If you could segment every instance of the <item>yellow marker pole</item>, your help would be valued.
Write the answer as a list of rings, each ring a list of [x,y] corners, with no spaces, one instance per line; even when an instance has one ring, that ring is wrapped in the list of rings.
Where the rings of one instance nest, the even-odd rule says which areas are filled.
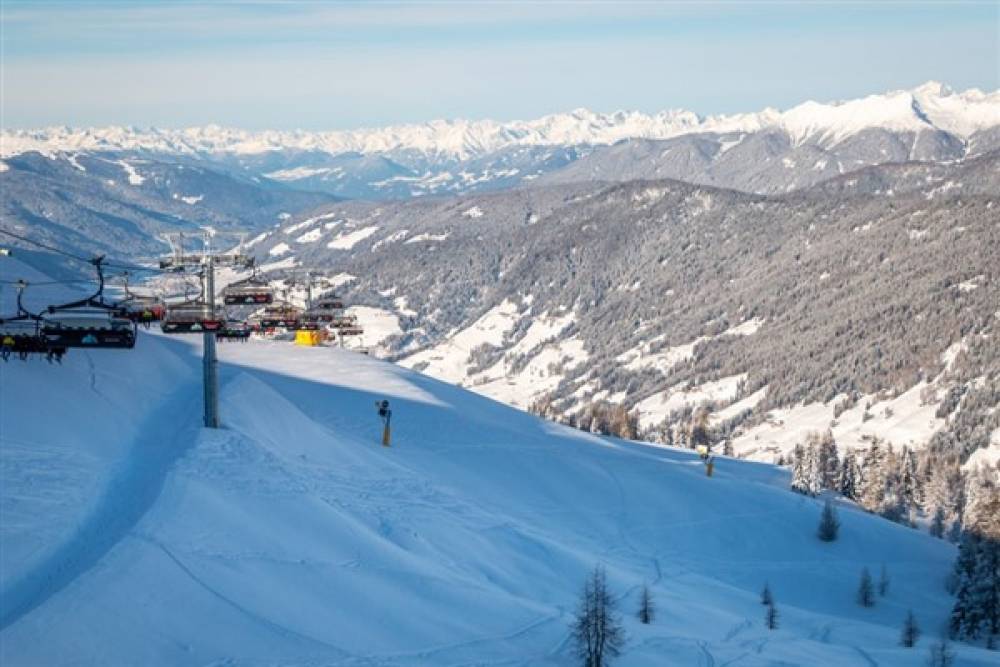
[[[390,447],[390,427],[387,422],[384,426],[382,440],[382,445],[386,447]]]

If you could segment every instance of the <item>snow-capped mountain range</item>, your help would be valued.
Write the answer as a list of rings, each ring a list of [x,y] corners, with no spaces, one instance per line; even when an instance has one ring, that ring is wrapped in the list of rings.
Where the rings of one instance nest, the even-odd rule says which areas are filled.
[[[223,153],[249,155],[289,149],[337,154],[353,152],[368,154],[410,151],[464,161],[516,146],[608,145],[629,138],[664,139],[695,133],[751,133],[773,128],[786,132],[797,143],[814,142],[827,147],[869,128],[899,132],[943,131],[965,140],[980,130],[1000,126],[1000,91],[984,93],[976,88],[957,93],[942,83],[929,82],[911,90],[900,90],[849,101],[826,103],[809,101],[782,112],[771,107],[755,113],[703,116],[687,110],[669,110],[650,115],[635,111],[600,113],[582,109],[526,121],[460,120],[435,120],[426,123],[344,131],[250,131],[213,125],[180,129],[121,127],[85,128],[4,129],[0,137],[0,155],[7,156],[32,151],[145,151],[187,154],[210,154]]]
[[[129,181],[139,183],[153,162],[198,168],[228,174],[238,179],[283,184],[291,188],[352,199],[381,200],[477,193],[558,183],[668,178],[761,194],[776,194],[805,188],[838,175],[875,164],[912,161],[954,161],[1000,148],[1000,92],[956,91],[933,81],[914,89],[829,104],[807,102],[784,112],[770,109],[748,114],[702,117],[688,111],[666,111],[652,115],[623,111],[607,114],[578,110],[529,121],[445,120],[376,129],[330,132],[250,131],[212,126],[170,130],[114,127],[82,129],[5,130],[0,135],[0,172],[15,168],[22,156],[40,155],[76,168],[84,155],[130,166]]]

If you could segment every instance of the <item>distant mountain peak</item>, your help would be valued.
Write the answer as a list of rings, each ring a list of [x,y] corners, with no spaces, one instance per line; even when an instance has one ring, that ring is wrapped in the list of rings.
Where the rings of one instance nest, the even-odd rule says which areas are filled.
[[[86,150],[134,150],[185,154],[208,153],[257,154],[288,148],[337,154],[351,152],[367,154],[407,150],[467,159],[513,146],[608,145],[627,138],[664,139],[698,132],[754,132],[771,127],[785,131],[798,143],[809,141],[831,144],[868,129],[903,131],[942,130],[965,140],[976,131],[1000,125],[1000,91],[985,93],[974,88],[960,93],[937,81],[929,81],[911,90],[898,90],[857,99],[826,103],[807,101],[783,112],[770,108],[751,113],[703,117],[681,108],[649,114],[626,110],[602,113],[583,108],[530,120],[502,122],[492,120],[436,119],[424,123],[342,131],[249,131],[215,125],[177,129],[121,127],[87,128],[54,127],[30,130],[4,130],[0,135],[0,155],[7,156],[35,150],[48,154]]]

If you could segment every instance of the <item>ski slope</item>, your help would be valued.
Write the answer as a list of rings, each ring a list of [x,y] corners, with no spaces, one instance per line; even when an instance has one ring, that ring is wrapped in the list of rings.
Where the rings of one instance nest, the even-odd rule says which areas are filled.
[[[256,341],[219,345],[223,430],[202,430],[199,338],[141,333],[134,352],[71,351],[61,367],[38,360],[0,364],[0,665],[575,665],[568,628],[582,581],[595,564],[603,563],[625,619],[629,640],[619,665],[922,665],[930,639],[911,651],[897,647],[898,627],[910,607],[929,635],[944,621],[952,602],[941,584],[956,554],[942,541],[845,507],[840,541],[827,545],[814,538],[819,502],[788,492],[785,472],[764,464],[721,459],[712,479],[690,452],[605,439],[568,429],[406,369],[349,351]],[[854,589],[862,565],[876,573],[884,562],[893,578],[890,594],[870,610],[854,604]],[[642,583],[651,585],[659,611],[654,624],[642,627],[633,617]],[[766,631],[757,593],[769,580],[781,615],[781,629]],[[385,397],[393,403],[393,447],[383,449],[373,401]],[[960,645],[958,665],[996,665],[996,654]]]

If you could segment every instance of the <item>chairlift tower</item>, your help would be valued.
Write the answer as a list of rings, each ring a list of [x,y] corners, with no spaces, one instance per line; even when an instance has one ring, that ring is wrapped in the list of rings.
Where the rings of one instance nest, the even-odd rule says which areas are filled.
[[[229,253],[212,253],[211,248],[211,232],[206,231],[203,238],[203,252],[199,254],[185,254],[183,248],[183,235],[178,235],[176,244],[171,239],[172,255],[160,260],[161,268],[170,268],[182,271],[192,268],[197,268],[203,271],[205,278],[205,289],[209,312],[215,313],[215,278],[214,273],[217,266],[228,266],[246,268],[252,265],[252,259],[243,254],[241,248]],[[203,334],[203,383],[204,405],[204,424],[206,428],[220,428],[219,410],[218,365],[216,347],[216,331],[205,330]]]

